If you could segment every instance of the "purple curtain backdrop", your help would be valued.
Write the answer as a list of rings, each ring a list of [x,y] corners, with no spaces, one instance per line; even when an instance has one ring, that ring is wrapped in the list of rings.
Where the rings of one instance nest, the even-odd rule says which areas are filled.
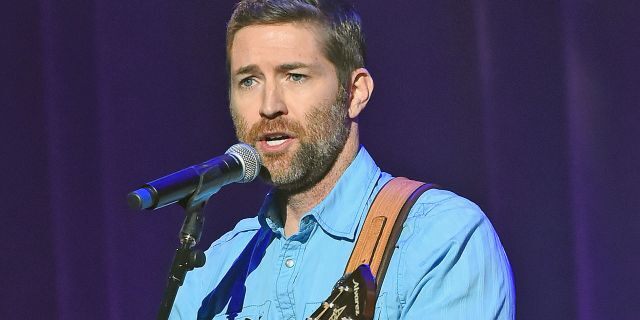
[[[640,7],[636,1],[402,1],[356,1],[365,22],[369,51],[368,65],[377,83],[373,98],[362,118],[363,142],[383,169],[397,175],[436,182],[479,203],[493,222],[511,259],[516,285],[518,319],[637,319],[640,315],[640,285],[636,273],[640,268],[640,61]],[[154,212],[133,212],[126,207],[125,195],[143,182],[220,154],[235,141],[227,107],[223,30],[234,1],[39,0],[7,2],[0,11],[2,43],[1,73],[2,137],[2,245],[0,319],[154,319],[183,217],[179,208],[170,207]],[[239,220],[254,214],[267,187],[256,183],[226,187],[208,205],[203,243],[204,248]]]

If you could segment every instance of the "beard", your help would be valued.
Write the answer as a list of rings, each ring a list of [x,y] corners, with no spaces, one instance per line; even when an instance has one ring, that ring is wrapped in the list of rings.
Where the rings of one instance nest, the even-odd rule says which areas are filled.
[[[273,119],[263,118],[249,129],[245,120],[231,108],[231,113],[238,139],[245,143],[255,146],[260,136],[265,132],[292,132],[298,141],[298,148],[291,152],[272,153],[264,154],[259,150],[263,164],[260,174],[262,179],[280,189],[292,192],[298,192],[309,189],[321,180],[330,170],[344,146],[348,137],[350,130],[348,122],[346,102],[347,98],[346,90],[341,86],[332,105],[324,104],[315,106],[305,115],[306,127],[297,121],[280,116]]]

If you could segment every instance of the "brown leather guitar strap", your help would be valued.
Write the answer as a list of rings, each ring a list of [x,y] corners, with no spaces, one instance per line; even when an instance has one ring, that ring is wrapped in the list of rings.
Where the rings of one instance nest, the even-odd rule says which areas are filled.
[[[436,186],[435,185],[411,180],[402,177],[394,178],[384,185],[373,201],[346,268],[345,274],[353,272],[360,264],[368,264],[376,280],[378,294],[389,263],[402,229],[403,224],[410,210],[422,193]]]

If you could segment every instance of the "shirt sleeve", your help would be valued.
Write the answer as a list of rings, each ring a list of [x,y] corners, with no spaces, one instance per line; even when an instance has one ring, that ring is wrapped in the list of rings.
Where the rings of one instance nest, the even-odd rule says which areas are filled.
[[[440,197],[423,202],[419,201],[414,207],[404,226],[407,236],[401,247],[398,289],[401,305],[401,319],[515,319],[515,300],[511,269],[506,255],[498,237],[486,216],[475,204],[450,192],[434,190]]]

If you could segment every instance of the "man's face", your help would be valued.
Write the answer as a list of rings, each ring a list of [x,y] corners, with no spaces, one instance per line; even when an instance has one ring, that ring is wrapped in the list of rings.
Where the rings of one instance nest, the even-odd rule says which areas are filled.
[[[283,189],[298,190],[310,187],[321,179],[328,171],[344,145],[349,132],[346,103],[346,94],[339,83],[334,65],[324,56],[318,30],[314,25],[306,23],[289,23],[276,25],[253,25],[239,30],[235,35],[230,53],[230,91],[231,113],[239,140],[255,146],[262,158],[264,167],[261,174],[266,180]]]

